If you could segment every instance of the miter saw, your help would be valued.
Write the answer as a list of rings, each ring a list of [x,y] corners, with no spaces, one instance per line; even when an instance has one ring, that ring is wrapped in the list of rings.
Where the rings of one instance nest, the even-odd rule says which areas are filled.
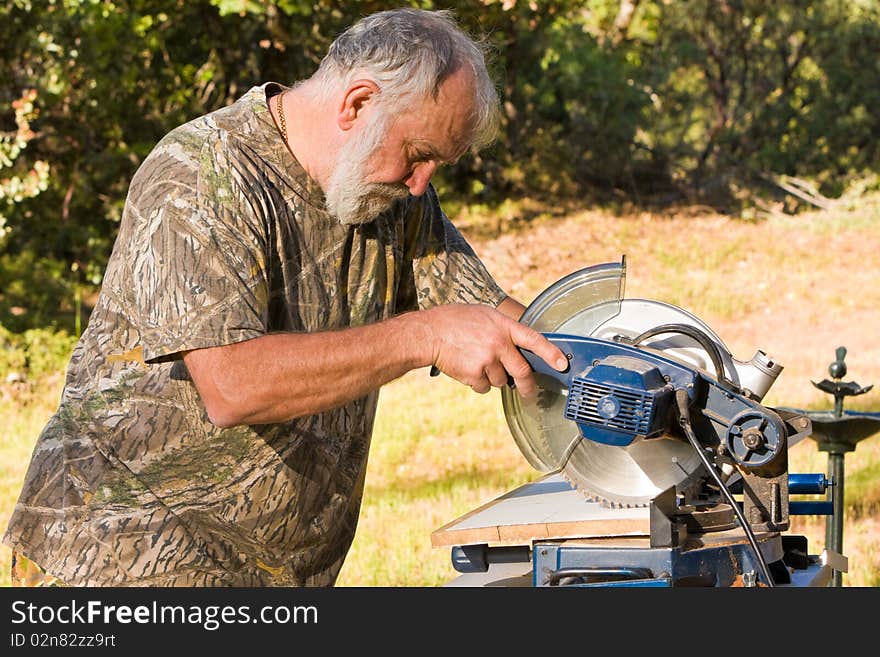
[[[569,359],[569,368],[561,373],[530,352],[522,351],[534,371],[539,393],[527,400],[511,387],[502,388],[503,411],[515,442],[528,462],[547,477],[515,491],[435,532],[434,545],[452,544],[453,565],[463,574],[459,585],[515,583],[538,586],[751,585],[761,586],[825,584],[834,570],[846,570],[845,558],[837,554],[808,555],[805,537],[785,535],[798,503],[788,501],[792,493],[823,493],[829,484],[823,475],[789,475],[788,448],[811,433],[811,422],[805,415],[760,404],[783,367],[760,349],[747,362],[734,358],[721,339],[700,319],[676,306],[652,300],[624,298],[626,260],[579,270],[550,286],[530,304],[520,321],[544,333]],[[821,504],[805,512],[828,513]]]

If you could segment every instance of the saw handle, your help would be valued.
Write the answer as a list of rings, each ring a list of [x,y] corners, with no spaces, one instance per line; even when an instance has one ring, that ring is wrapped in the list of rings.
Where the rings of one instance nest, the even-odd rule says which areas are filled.
[[[525,349],[519,348],[520,352],[527,361],[534,372],[552,377],[564,384],[568,384],[568,374],[572,358],[572,354],[563,348],[564,344],[561,344],[551,336],[545,334],[556,346],[560,347],[569,362],[569,366],[565,370],[561,371],[554,368],[547,364],[541,357],[530,351]]]

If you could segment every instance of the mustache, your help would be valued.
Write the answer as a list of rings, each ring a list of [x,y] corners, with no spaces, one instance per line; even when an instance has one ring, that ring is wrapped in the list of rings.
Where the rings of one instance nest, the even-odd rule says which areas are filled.
[[[397,200],[402,198],[406,198],[409,194],[409,188],[405,185],[401,183],[370,183],[365,191],[365,196],[370,197],[390,199]]]

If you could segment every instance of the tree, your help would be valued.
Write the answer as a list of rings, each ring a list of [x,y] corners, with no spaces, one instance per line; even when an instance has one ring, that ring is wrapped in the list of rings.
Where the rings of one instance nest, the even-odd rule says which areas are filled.
[[[43,160],[36,160],[31,169],[25,172],[17,172],[15,164],[18,157],[35,135],[29,124],[39,115],[34,104],[37,97],[37,90],[29,89],[10,104],[14,114],[15,130],[0,133],[0,172],[8,168],[12,174],[8,177],[0,177],[0,245],[8,230],[6,223],[7,215],[14,205],[26,199],[34,197],[47,188],[49,173],[49,165]]]
[[[782,0],[772,5],[754,0],[590,0],[457,0],[425,1],[406,4],[454,10],[464,30],[487,41],[503,107],[502,137],[490,150],[464,158],[435,178],[448,208],[477,202],[491,209],[511,199],[536,199],[549,208],[622,199],[638,203],[700,201],[734,213],[766,194],[792,196],[770,181],[792,175],[814,182],[821,193],[833,196],[880,167],[880,59],[880,0]],[[319,0],[73,0],[33,3],[28,0],[7,0],[0,5],[4,36],[0,44],[0,110],[19,102],[22,114],[4,113],[2,222],[4,254],[0,255],[0,322],[11,328],[60,323],[72,329],[79,315],[75,307],[79,291],[99,284],[115,236],[131,175],[162,136],[176,126],[233,101],[252,86],[272,79],[287,84],[311,75],[334,37],[363,15],[400,5],[396,2]]]

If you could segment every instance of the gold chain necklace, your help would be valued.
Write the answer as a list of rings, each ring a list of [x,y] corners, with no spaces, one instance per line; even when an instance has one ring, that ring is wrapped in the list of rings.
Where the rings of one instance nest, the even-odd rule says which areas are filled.
[[[283,92],[278,94],[277,99],[277,110],[279,117],[280,131],[283,139],[286,144],[287,138],[286,124],[283,110],[282,101],[284,93]]]

